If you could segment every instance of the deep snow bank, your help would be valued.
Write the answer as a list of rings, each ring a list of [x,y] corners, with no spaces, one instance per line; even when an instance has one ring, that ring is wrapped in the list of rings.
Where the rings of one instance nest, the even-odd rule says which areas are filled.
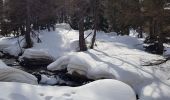
[[[81,100],[79,99],[84,100],[136,100],[135,94],[131,88],[127,85],[119,81],[115,80],[99,80],[80,87],[57,87],[45,86],[47,87],[39,86],[35,86],[26,84],[16,83],[0,83],[0,87],[3,91],[4,92],[0,91],[1,95],[0,94],[0,99],[7,100],[49,100]]]

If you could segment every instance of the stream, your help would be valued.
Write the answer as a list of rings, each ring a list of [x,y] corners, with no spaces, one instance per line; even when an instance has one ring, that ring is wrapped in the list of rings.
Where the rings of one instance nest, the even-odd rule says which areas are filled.
[[[38,67],[38,69],[35,65],[35,67],[33,66],[30,68],[26,68],[20,65],[18,60],[16,59],[18,58],[11,57],[7,55],[3,55],[5,56],[1,57],[1,60],[7,65],[14,68],[22,70],[31,74],[37,77],[39,81],[40,80],[42,79],[40,78],[43,74],[44,77],[44,75],[50,78],[51,77],[55,78],[55,79],[59,81],[55,84],[53,85],[66,86],[70,86],[74,87],[83,85],[93,81],[93,80],[82,77],[73,76],[69,74],[67,74],[67,70],[65,69],[66,70],[55,71],[51,71],[47,70],[47,67]],[[44,84],[38,83],[41,85],[51,85],[49,84]]]

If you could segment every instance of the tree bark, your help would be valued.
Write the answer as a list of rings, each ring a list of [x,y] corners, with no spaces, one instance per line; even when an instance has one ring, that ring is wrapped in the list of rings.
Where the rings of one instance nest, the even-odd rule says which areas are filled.
[[[141,25],[138,29],[138,34],[139,32],[138,38],[143,38],[143,30]]]
[[[2,25],[3,15],[3,0],[0,0],[0,29],[2,29]],[[3,34],[1,32],[3,31],[0,31],[0,34]]]
[[[79,24],[79,43],[80,51],[87,51],[87,47],[85,42],[84,33],[84,17],[82,17],[84,16],[80,17]]]
[[[27,2],[26,7],[26,18],[27,16],[26,21],[26,30],[25,34],[26,44],[25,48],[31,48],[33,45],[30,34],[31,30],[31,22],[30,9],[30,4],[29,0],[27,0],[26,4]]]
[[[96,40],[96,36],[98,25],[99,18],[98,17],[98,9],[99,3],[98,5],[99,1],[97,0],[95,0],[94,9],[93,8],[94,20],[94,33],[91,44],[90,48],[93,49],[94,47],[95,42]]]

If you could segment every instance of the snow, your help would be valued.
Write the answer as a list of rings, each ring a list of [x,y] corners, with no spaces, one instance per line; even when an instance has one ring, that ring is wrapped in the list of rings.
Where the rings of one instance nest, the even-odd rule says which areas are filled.
[[[69,43],[70,41],[63,35],[69,31],[69,30],[62,29],[60,28],[56,28],[56,30],[54,31],[49,32],[46,30],[40,31],[40,33],[36,32],[35,31],[35,35],[32,34],[31,36],[33,41],[34,41],[34,45],[31,49],[37,50],[37,51],[41,50],[47,52],[48,52],[49,55],[52,55],[53,58],[57,59],[57,58],[66,54],[71,51],[72,51],[70,47],[70,43]],[[18,44],[18,38],[15,38],[11,39],[7,37],[5,37],[0,39],[0,50],[1,50],[5,53],[7,53],[14,56],[18,56],[21,52],[21,49],[20,48]],[[21,44],[21,47],[25,46],[24,45],[25,39],[24,41],[22,35],[20,38],[19,36],[19,41],[21,41],[20,46]],[[37,43],[37,37],[39,37],[42,42],[41,43]],[[22,49],[23,52],[24,50],[22,47],[23,51]],[[59,25],[57,26],[59,27]]]
[[[163,82],[161,82],[157,81],[159,82],[154,82],[149,85],[145,86],[142,90],[142,91],[140,95],[140,99],[138,100],[169,100],[170,96],[169,93],[170,95],[170,90],[169,92],[170,88],[170,85]]]
[[[37,52],[29,52],[28,54],[26,49],[25,52],[27,57],[34,55],[38,56],[37,55],[41,54],[51,56],[57,60],[51,64],[47,68],[50,70],[56,70],[67,69],[68,73],[72,74],[76,72],[89,78],[97,80],[100,79],[107,78],[115,79],[125,83],[132,87],[136,94],[139,96],[140,100],[170,100],[170,80],[169,82],[170,76],[170,61],[160,65],[148,66],[143,66],[151,62],[154,62],[158,60],[162,60],[163,58],[162,56],[151,54],[145,52],[142,44],[144,39],[137,39],[136,37],[128,36],[116,36],[116,32],[109,33],[105,33],[98,30],[96,40],[96,45],[93,50],[89,50],[85,52],[74,52],[78,50],[78,31],[70,29],[70,26],[66,24],[61,24],[63,25],[58,24],[56,31],[51,32],[45,31],[40,31],[39,36],[42,42],[43,43],[35,43],[33,48],[30,49]],[[73,88],[80,92],[75,95],[78,96],[70,99],[79,100],[81,97],[81,100],[85,99],[86,100],[109,100],[110,94],[108,93],[112,93],[111,97],[114,96],[115,90],[121,90],[122,85],[118,86],[120,88],[108,87],[103,84],[99,82],[101,86],[97,87],[89,87],[92,85],[86,85],[81,87]],[[38,86],[38,87],[27,85],[26,87],[32,88],[33,90],[38,91],[37,88],[42,89],[42,92],[49,94],[47,97],[52,95],[52,100],[54,99],[65,100],[63,94],[66,93],[66,96],[73,95],[68,91],[72,91],[72,88],[68,87],[67,87],[65,91],[65,87],[61,88],[57,87],[56,88],[48,87],[44,87]],[[8,38],[0,38],[0,49],[3,50],[6,48],[13,46],[8,52],[12,52],[12,49],[17,42],[13,39],[8,41]],[[52,77],[43,76],[42,84],[43,83],[45,84],[49,82],[53,85],[57,80],[54,81]],[[35,96],[35,100],[41,100],[43,97],[36,94],[32,94]],[[86,40],[87,44],[91,42],[92,34]],[[85,37],[90,33],[94,31],[89,30],[85,32]],[[170,50],[168,46],[165,55],[169,55]],[[132,100],[126,98],[121,100]],[[24,86],[21,84],[17,86]],[[117,95],[121,98],[123,96]],[[57,90],[59,92],[53,92]],[[96,98],[92,98],[93,95]],[[48,90],[46,92],[43,90]],[[64,89],[64,92],[61,90]]]
[[[56,28],[68,30],[71,30],[71,28],[69,24],[63,23],[58,23],[60,24],[56,24]]]
[[[135,94],[134,93],[132,89],[127,85],[119,81],[115,80],[99,80],[80,87],[64,87],[52,86],[54,87],[48,86],[37,86],[20,83],[0,83],[0,87],[3,91],[2,93],[1,91],[0,99],[5,100],[47,100],[89,100],[136,100]]]
[[[153,62],[157,60],[163,59],[163,57],[162,56],[146,53],[142,45],[143,41],[143,39],[138,39],[134,37],[128,36],[117,36],[109,34],[103,34],[103,32],[98,32],[97,35],[97,39],[96,43],[97,45],[94,50],[88,50],[87,52],[79,53],[72,53],[63,57],[61,57],[58,59],[53,63],[47,67],[50,70],[58,70],[62,69],[67,68],[68,72],[72,74],[72,73],[77,72],[82,75],[84,75],[89,78],[92,79],[109,78],[113,78],[121,81],[131,86],[139,96],[139,98],[141,97],[142,98],[146,96],[145,93],[145,88],[160,81],[165,81],[170,78],[170,76],[169,71],[166,70],[168,67],[169,62],[156,66],[142,66],[150,62]],[[164,88],[160,91],[155,91],[155,93],[164,94],[160,96],[156,98],[155,98],[150,95],[150,99],[163,100],[169,100],[170,98],[165,91],[170,91],[170,89],[168,88]],[[66,36],[72,41],[78,39],[77,33],[76,31],[72,31],[66,34]],[[87,31],[86,31],[85,35],[87,35],[92,31],[91,30]],[[91,37],[92,36],[88,37],[87,41],[90,42],[91,38]],[[75,42],[73,43],[75,43],[74,47],[79,45]],[[170,83],[164,82],[168,84]]]
[[[53,71],[56,70],[60,70],[65,69],[68,64],[70,60],[70,57],[68,56],[63,56],[59,58],[54,62],[47,66],[48,69]]]
[[[21,46],[22,48],[24,46],[24,42],[26,41],[24,41],[22,36],[18,37],[20,38],[12,38],[6,37],[0,38],[0,50],[4,52],[2,53],[6,53],[14,56],[18,56],[23,50],[24,52],[24,49],[19,47]],[[20,41],[20,45],[19,45],[18,41]]]
[[[58,80],[54,77],[48,77],[45,75],[41,75],[40,85],[41,84],[43,84],[54,85],[58,83]]]
[[[67,56],[62,57],[57,60],[53,63],[46,67],[50,70],[58,70],[65,69],[67,65],[67,67],[68,73],[73,74],[75,72],[79,73],[78,74],[86,76],[91,79],[95,79],[108,78],[110,79],[111,77],[113,80],[114,76],[110,71],[109,73],[109,66],[108,66],[104,63],[95,61],[92,57],[85,53],[81,52],[73,54],[71,54]]]
[[[26,49],[22,56],[20,56],[20,59],[25,58],[36,58],[34,59],[38,58],[42,58],[49,59],[47,58],[52,59],[53,59],[51,55],[49,54],[47,54],[49,53],[44,50],[39,49],[41,50],[32,49]]]
[[[9,67],[2,61],[0,59],[0,81],[3,82],[1,81],[6,82],[18,82],[32,84],[37,84],[37,78],[34,76],[21,70]]]
[[[58,29],[56,29],[56,31],[49,32],[45,31],[41,31],[39,35],[40,39],[41,39],[42,43],[35,43],[33,48],[31,49],[38,50],[43,50],[47,52],[49,52],[47,53],[53,57],[53,58],[57,59],[57,58],[66,54],[71,51],[69,43],[69,39],[68,41],[66,37],[65,39],[64,32],[65,34],[66,30]]]
[[[0,69],[5,68],[9,67],[1,60],[0,61]]]

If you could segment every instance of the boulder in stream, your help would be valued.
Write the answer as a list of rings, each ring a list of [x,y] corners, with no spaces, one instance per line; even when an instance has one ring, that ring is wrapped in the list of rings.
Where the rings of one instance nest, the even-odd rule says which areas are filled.
[[[19,61],[22,66],[27,67],[46,67],[47,66],[54,61],[54,60],[51,55],[48,54],[48,52],[41,50],[28,49],[26,50],[25,51],[21,57],[19,57]]]

